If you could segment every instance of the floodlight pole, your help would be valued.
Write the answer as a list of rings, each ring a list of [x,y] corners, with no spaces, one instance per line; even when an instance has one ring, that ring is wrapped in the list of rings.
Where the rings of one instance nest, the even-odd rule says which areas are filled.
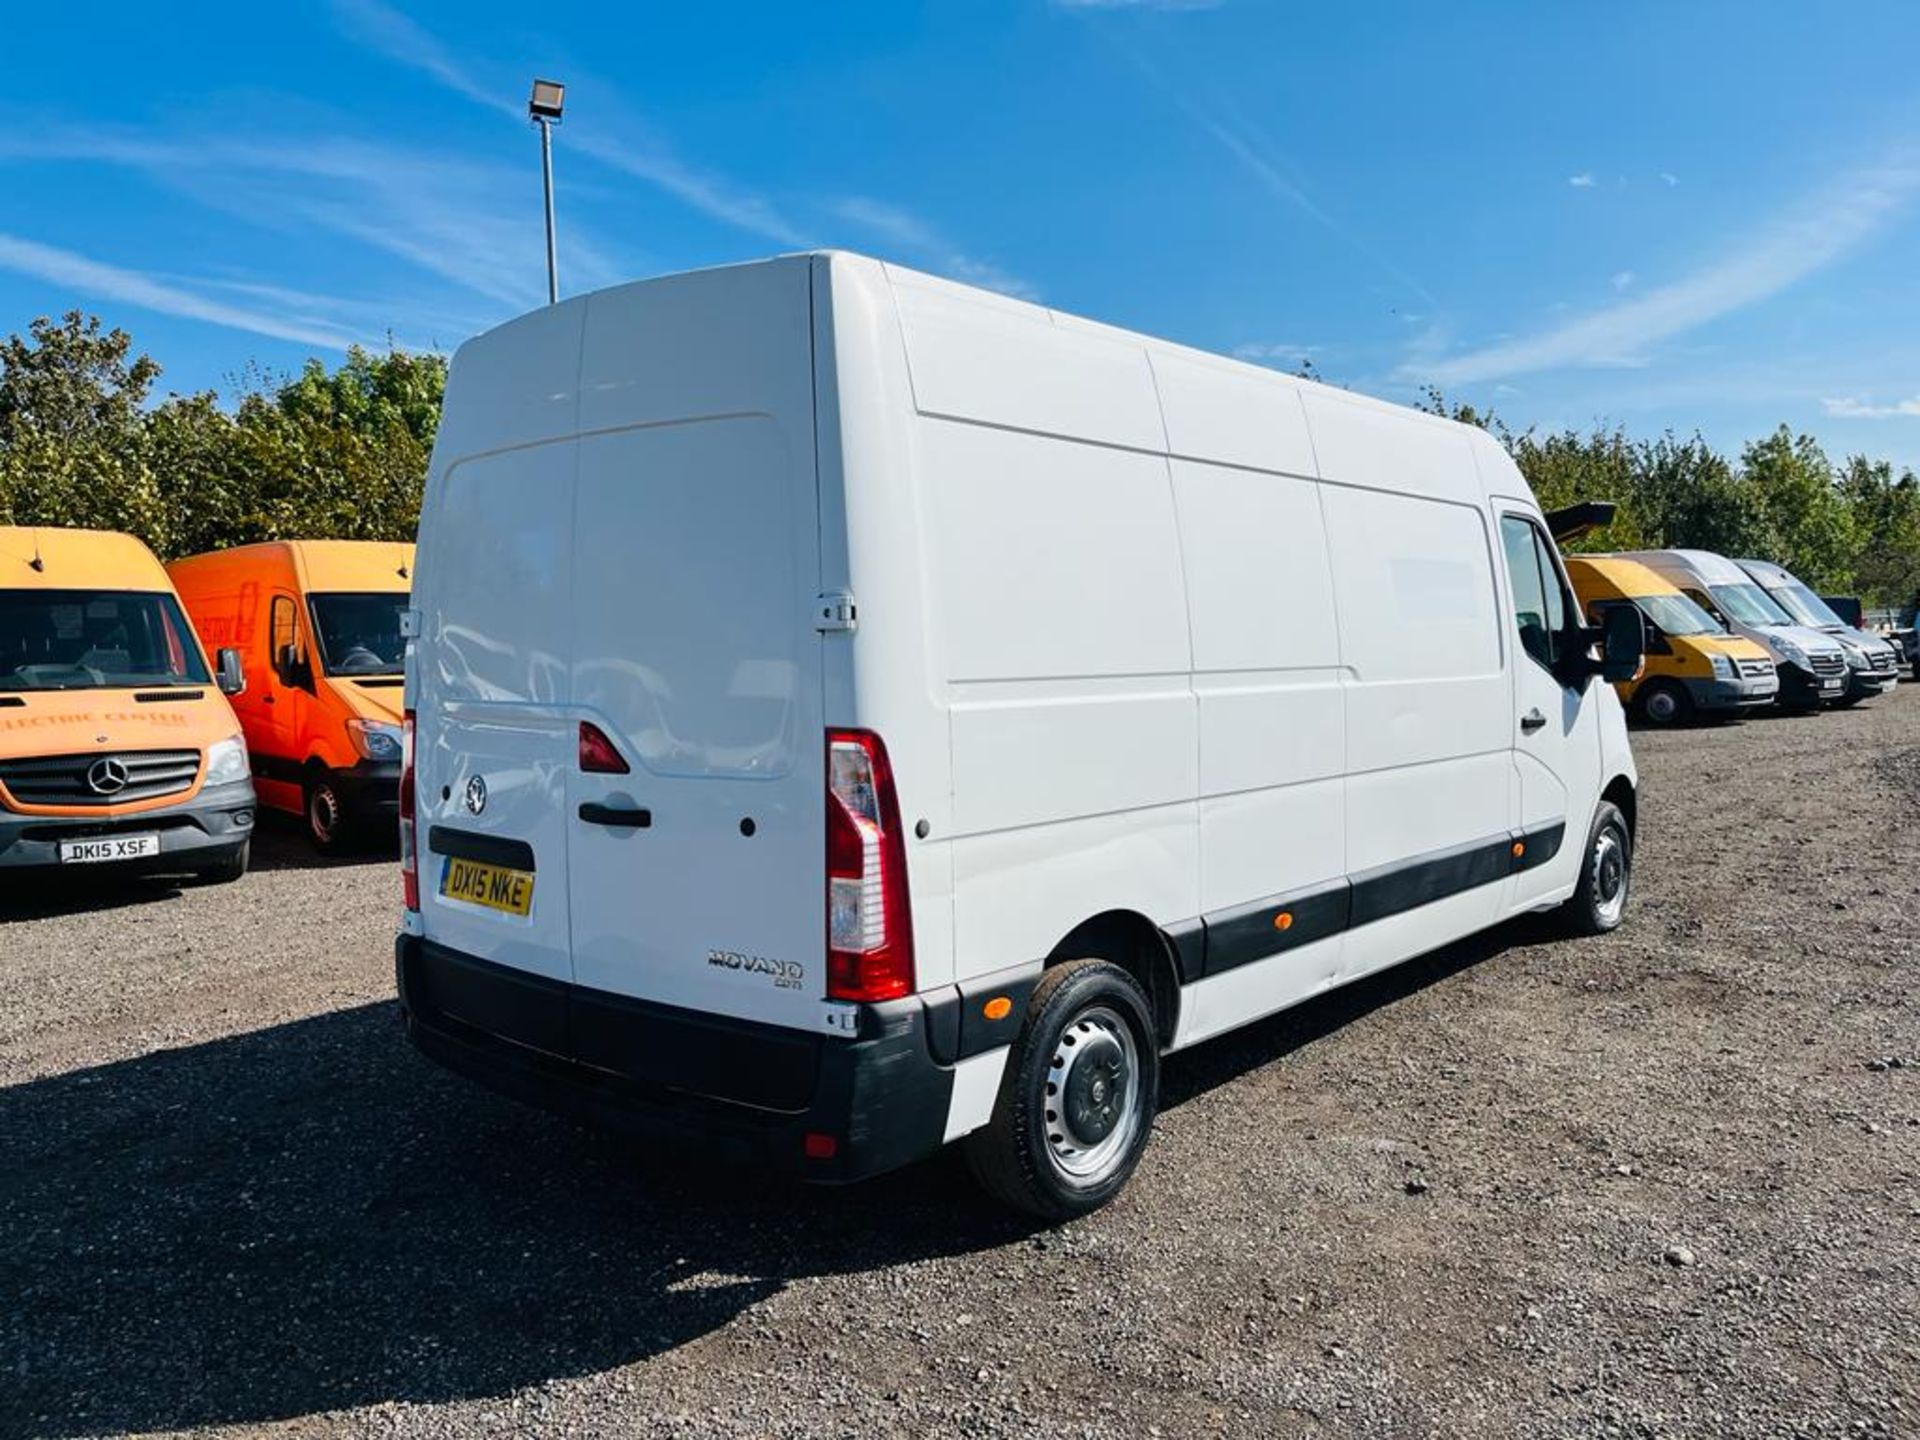
[[[552,119],[543,116],[535,118],[541,134],[543,181],[544,186],[546,251],[549,305],[557,303],[557,275],[556,232],[553,184],[551,131]]]

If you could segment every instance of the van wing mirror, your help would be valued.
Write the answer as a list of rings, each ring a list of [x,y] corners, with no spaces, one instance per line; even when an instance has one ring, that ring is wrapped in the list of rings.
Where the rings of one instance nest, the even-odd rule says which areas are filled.
[[[229,697],[237,697],[245,692],[247,684],[242,658],[239,650],[229,647],[218,650],[216,658],[216,684],[221,693]]]
[[[1639,610],[1632,606],[1611,607],[1603,618],[1600,637],[1601,655],[1598,673],[1609,683],[1631,680],[1640,668],[1645,650],[1645,627]]]

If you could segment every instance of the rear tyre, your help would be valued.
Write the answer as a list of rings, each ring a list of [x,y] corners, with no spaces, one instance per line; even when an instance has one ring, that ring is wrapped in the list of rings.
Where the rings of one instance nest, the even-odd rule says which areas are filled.
[[[1691,696],[1684,686],[1668,680],[1654,680],[1643,686],[1638,697],[1638,706],[1642,719],[1653,726],[1671,727],[1687,723],[1692,717],[1694,708]]]
[[[350,849],[353,839],[353,826],[338,786],[329,774],[322,772],[311,776],[306,783],[304,805],[308,836],[315,850],[324,855],[338,855]]]
[[[1632,836],[1622,811],[1610,802],[1600,802],[1589,832],[1578,885],[1573,895],[1561,907],[1560,916],[1566,928],[1578,935],[1597,935],[1616,929],[1622,922],[1631,887]]]
[[[968,1164],[982,1187],[1004,1203],[1054,1223],[1092,1213],[1119,1192],[1133,1172],[1148,1141],[1157,1109],[1158,1061],[1150,1003],[1136,980],[1108,962],[1079,959],[1048,970],[1032,996],[1018,1041],[1013,1046],[991,1122],[964,1142]]]
[[[246,874],[250,860],[250,841],[245,841],[223,860],[201,868],[195,872],[195,878],[201,883],[207,885],[218,885],[236,882]]]

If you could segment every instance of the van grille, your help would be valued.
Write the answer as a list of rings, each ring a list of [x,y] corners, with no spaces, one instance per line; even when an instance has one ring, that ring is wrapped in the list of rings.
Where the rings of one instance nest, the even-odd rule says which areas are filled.
[[[1835,653],[1815,653],[1808,656],[1813,673],[1824,676],[1839,674],[1846,670],[1846,663],[1842,655]]]
[[[1774,674],[1775,668],[1771,660],[1763,659],[1742,658],[1736,662],[1741,675],[1748,678],[1758,678]]]
[[[134,803],[182,793],[190,789],[200,769],[200,752],[190,749],[35,757],[0,761],[0,784],[20,804],[38,806],[101,806]],[[94,768],[105,764],[97,776]]]

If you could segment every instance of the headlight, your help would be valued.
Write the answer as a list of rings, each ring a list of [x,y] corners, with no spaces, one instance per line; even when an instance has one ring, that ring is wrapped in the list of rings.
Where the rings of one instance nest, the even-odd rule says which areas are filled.
[[[1803,668],[1809,668],[1806,654],[1794,641],[1775,635],[1772,639],[1773,646],[1782,657],[1790,663]]]
[[[250,770],[247,752],[242,737],[234,736],[217,742],[208,748],[205,784],[214,785],[234,783],[249,778]]]
[[[1713,672],[1716,677],[1727,679],[1735,678],[1737,672],[1734,664],[1729,657],[1719,654],[1712,654],[1710,659]]]
[[[1869,669],[1869,661],[1865,652],[1856,647],[1846,645],[1843,649],[1847,665],[1853,669]]]
[[[371,762],[387,762],[398,763],[402,757],[402,732],[399,725],[351,718],[347,723],[348,734],[355,748],[362,758]]]

